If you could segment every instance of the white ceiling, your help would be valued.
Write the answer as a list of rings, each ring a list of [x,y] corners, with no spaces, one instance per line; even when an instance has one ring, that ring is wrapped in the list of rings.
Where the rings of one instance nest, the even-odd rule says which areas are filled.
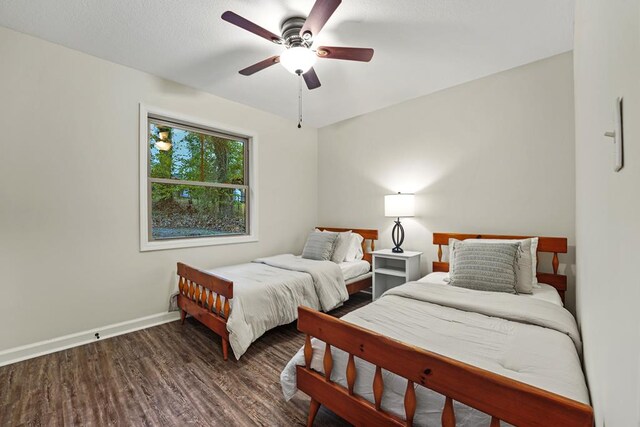
[[[305,124],[319,127],[572,49],[574,0],[344,0],[315,41],[314,45],[372,47],[376,51],[371,63],[320,59],[315,67],[322,84],[321,88],[304,93]],[[297,117],[297,79],[278,64],[249,77],[238,74],[238,70],[280,52],[282,48],[221,20],[220,15],[226,10],[231,10],[277,34],[282,20],[293,15],[307,16],[315,0],[63,0],[1,0],[0,5],[0,25],[39,37],[102,58],[191,86],[222,97],[293,119]]]

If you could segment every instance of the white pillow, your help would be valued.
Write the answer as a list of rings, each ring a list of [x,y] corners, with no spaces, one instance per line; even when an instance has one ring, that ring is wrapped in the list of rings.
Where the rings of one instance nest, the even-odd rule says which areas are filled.
[[[351,245],[351,239],[352,231],[350,230],[343,232],[334,232],[326,230],[321,231],[327,233],[338,234],[333,247],[333,251],[331,257],[331,261],[336,263],[340,263],[345,261],[346,255]],[[315,231],[318,232],[322,232],[316,228]]]
[[[331,259],[332,262],[339,263],[344,262],[348,251],[351,245],[352,233],[351,229],[350,231],[344,232],[339,232],[336,241],[334,245],[334,250]]]
[[[534,286],[538,284],[536,275],[537,269],[537,249],[539,240],[537,236],[533,238],[519,240],[515,239],[468,239],[464,241],[491,243],[520,243],[523,250],[518,260],[518,268],[516,272],[517,277],[516,290],[520,293],[524,293],[531,294]],[[452,241],[457,239],[450,239],[449,244],[449,262],[451,267],[452,259]]]
[[[354,261],[358,260],[362,260],[364,255],[362,248],[362,243],[364,239],[360,234],[356,233],[352,233],[351,236],[349,248],[346,254],[345,259],[346,262]]]

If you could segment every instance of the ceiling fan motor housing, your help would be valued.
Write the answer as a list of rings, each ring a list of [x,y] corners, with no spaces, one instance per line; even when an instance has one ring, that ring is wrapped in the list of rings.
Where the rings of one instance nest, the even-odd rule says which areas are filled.
[[[284,21],[281,26],[282,37],[285,41],[285,45],[288,47],[302,47],[309,48],[313,43],[311,35],[307,38],[301,37],[300,32],[307,18],[299,17],[291,17]]]

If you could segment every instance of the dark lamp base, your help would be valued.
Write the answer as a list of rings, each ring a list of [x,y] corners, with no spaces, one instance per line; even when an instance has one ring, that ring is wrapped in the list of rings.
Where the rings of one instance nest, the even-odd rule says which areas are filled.
[[[394,245],[392,252],[397,253],[402,253],[404,252],[401,246],[404,240],[404,230],[398,217],[392,230],[392,241]]]

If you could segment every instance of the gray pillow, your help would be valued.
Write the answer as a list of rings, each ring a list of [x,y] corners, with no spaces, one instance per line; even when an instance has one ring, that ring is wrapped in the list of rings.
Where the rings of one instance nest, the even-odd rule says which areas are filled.
[[[454,286],[483,291],[502,292],[516,294],[516,265],[520,249],[520,243],[490,243],[455,241],[453,245],[453,261],[450,267],[450,285]]]
[[[531,263],[535,260],[538,242],[536,238],[528,238],[526,239],[466,239],[465,242],[469,243],[474,242],[498,244],[505,243],[520,243],[520,251],[517,258],[516,269],[516,289],[518,293],[524,293],[531,294],[533,291],[533,287],[535,275],[535,267]],[[460,241],[452,238],[448,240],[451,251],[452,250],[454,241]],[[450,250],[450,264],[453,263],[453,256]]]
[[[334,244],[339,233],[319,233],[314,231],[310,233],[305,244],[302,255],[302,258],[317,260],[322,260],[326,261],[331,259],[333,251]]]

